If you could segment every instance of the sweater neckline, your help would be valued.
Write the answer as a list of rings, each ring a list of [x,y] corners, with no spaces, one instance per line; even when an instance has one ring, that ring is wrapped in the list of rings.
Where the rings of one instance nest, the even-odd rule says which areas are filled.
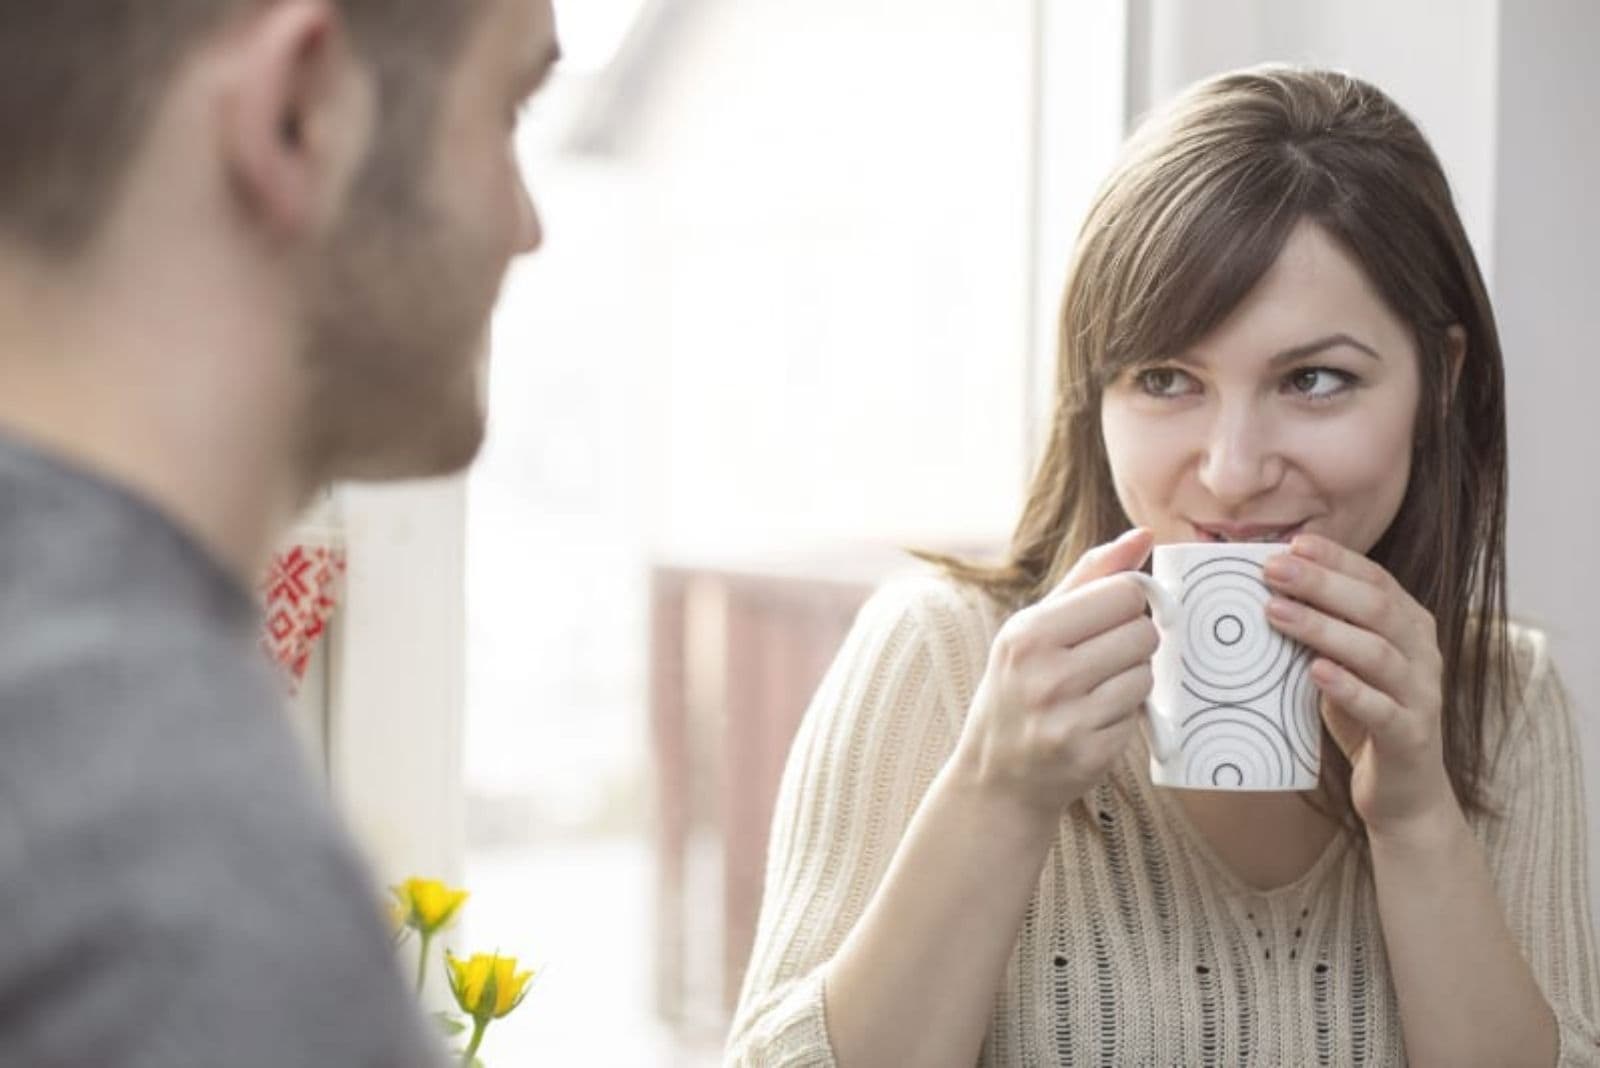
[[[1148,777],[1148,753],[1142,753],[1145,762],[1131,761],[1135,766],[1129,769],[1138,788],[1160,809],[1185,845],[1196,853],[1214,877],[1235,895],[1260,900],[1271,900],[1302,896],[1321,881],[1340,859],[1350,843],[1350,835],[1342,829],[1336,832],[1307,870],[1290,882],[1267,888],[1257,887],[1244,880],[1214,849],[1208,839],[1193,822],[1170,788],[1157,788]]]

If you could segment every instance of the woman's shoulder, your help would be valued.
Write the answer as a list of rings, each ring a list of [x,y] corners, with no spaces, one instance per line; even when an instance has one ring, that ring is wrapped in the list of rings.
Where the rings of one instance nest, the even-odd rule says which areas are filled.
[[[877,587],[860,610],[855,626],[857,638],[870,646],[912,644],[928,652],[940,670],[961,677],[975,677],[982,672],[995,634],[1008,613],[1006,608],[982,588],[955,578],[932,565],[915,564],[889,577]]]
[[[1543,692],[1551,683],[1554,672],[1547,633],[1529,621],[1507,620],[1506,630],[1509,661],[1506,665],[1502,682],[1508,693],[1507,709],[1514,716],[1521,715],[1542,702]]]
[[[1505,696],[1503,711],[1492,701],[1483,724],[1483,752],[1496,771],[1494,777],[1519,774],[1517,768],[1547,750],[1561,750],[1572,730],[1571,713],[1557,672],[1546,631],[1527,621],[1507,620],[1506,627],[1508,657],[1496,685]]]
[[[998,600],[980,587],[958,579],[932,565],[916,565],[891,575],[876,588],[861,611],[861,620],[891,626],[908,625],[933,637],[948,640],[981,640],[986,649],[1008,612]]]

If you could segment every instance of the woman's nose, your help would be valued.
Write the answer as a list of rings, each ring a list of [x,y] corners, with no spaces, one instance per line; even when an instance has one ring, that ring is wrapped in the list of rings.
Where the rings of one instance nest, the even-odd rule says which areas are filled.
[[[1199,480],[1219,504],[1229,507],[1241,505],[1272,490],[1281,481],[1284,465],[1274,440],[1272,429],[1258,413],[1245,410],[1220,412],[1209,430],[1199,468]]]

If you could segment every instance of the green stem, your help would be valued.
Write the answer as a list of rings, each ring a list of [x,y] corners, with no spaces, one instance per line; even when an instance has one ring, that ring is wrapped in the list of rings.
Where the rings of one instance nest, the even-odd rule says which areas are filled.
[[[417,970],[416,989],[419,997],[423,992],[426,976],[426,963],[432,937],[432,933],[423,933],[420,938],[419,961]]]
[[[460,1068],[470,1068],[486,1031],[489,1021],[486,1017],[481,1019],[475,1019],[474,1032],[471,1040],[464,1053]]]

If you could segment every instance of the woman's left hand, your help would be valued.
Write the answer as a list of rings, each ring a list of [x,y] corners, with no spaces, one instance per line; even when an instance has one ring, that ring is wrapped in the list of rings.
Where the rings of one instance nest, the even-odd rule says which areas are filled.
[[[1310,674],[1322,695],[1322,715],[1330,733],[1352,764],[1350,790],[1352,805],[1372,836],[1404,835],[1456,806],[1444,763],[1441,730],[1443,663],[1434,619],[1381,565],[1324,537],[1307,534],[1294,537],[1288,552],[1268,560],[1264,574],[1276,595],[1268,605],[1268,616],[1278,629],[1309,647],[1315,655]]]

